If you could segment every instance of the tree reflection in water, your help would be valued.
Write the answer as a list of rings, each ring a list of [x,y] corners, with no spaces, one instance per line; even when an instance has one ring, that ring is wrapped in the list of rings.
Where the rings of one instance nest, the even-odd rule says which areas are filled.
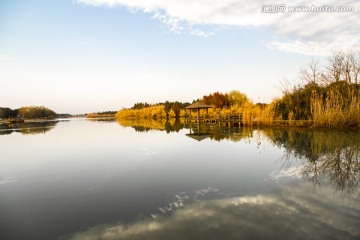
[[[270,128],[263,129],[243,128],[221,128],[214,125],[202,125],[197,124],[187,125],[173,119],[169,121],[164,120],[160,121],[141,119],[142,120],[135,120],[120,121],[119,124],[125,127],[132,127],[137,131],[141,131],[160,130],[168,133],[176,131],[177,132],[184,128],[189,130],[187,136],[199,141],[209,139],[217,141],[228,140],[236,142],[254,138],[260,146],[263,137],[269,140],[276,145],[285,149],[285,153],[281,160],[283,162],[282,169],[284,171],[295,167],[299,170],[302,177],[309,180],[316,186],[323,184],[330,184],[335,190],[344,192],[348,197],[354,197],[359,193],[360,171],[360,131],[331,131],[327,130]]]
[[[356,131],[336,131],[314,130],[299,130],[277,129],[263,129],[262,132],[275,144],[284,148],[285,153],[282,159],[283,163],[282,169],[286,170],[292,167],[298,167],[302,176],[310,181],[316,186],[322,184],[329,184],[337,191],[342,191],[349,197],[356,197],[359,193],[360,169],[360,132]]]
[[[233,128],[225,127],[218,127],[217,125],[195,124],[186,124],[179,119],[171,119],[167,121],[163,119],[162,120],[146,119],[122,119],[118,121],[119,125],[126,127],[132,127],[135,131],[140,132],[145,132],[153,130],[164,131],[168,133],[174,132],[178,132],[183,129],[188,129],[189,133],[185,135],[199,141],[208,138],[215,141],[230,140],[236,142],[243,140],[244,138],[248,138],[252,136],[253,130],[252,128],[241,128],[237,127]]]
[[[59,121],[46,121],[42,122],[31,122],[23,123],[5,124],[1,124],[0,127],[0,135],[4,135],[11,134],[16,132],[20,133],[24,135],[29,135],[44,134],[54,128]]]

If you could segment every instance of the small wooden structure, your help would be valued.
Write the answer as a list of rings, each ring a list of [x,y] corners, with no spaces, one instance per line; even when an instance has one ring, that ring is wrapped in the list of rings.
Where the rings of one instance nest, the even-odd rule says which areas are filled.
[[[191,115],[191,111],[195,109],[197,110],[197,119],[199,123],[200,119],[200,109],[206,109],[206,113],[208,116],[208,109],[213,107],[210,105],[205,104],[202,102],[198,101],[194,103],[184,108],[186,109],[184,110],[189,109],[190,113],[190,120],[192,116]]]
[[[24,123],[25,119],[21,118],[9,118],[7,121],[7,123]]]
[[[199,101],[192,104],[187,107],[185,107],[185,110],[189,109],[190,113],[189,114],[185,114],[185,123],[188,124],[196,123],[207,124],[216,124],[220,126],[237,127],[243,126],[242,125],[242,115],[241,113],[235,114],[215,114],[209,115],[208,110],[210,108],[213,106],[205,104]],[[196,109],[197,111],[197,117],[193,117],[190,112],[195,109]],[[200,110],[202,109],[206,109],[206,114],[200,115]]]

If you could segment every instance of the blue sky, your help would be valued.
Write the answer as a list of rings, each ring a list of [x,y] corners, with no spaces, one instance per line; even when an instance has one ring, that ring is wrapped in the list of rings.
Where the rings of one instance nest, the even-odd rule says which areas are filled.
[[[135,102],[190,101],[216,91],[225,92],[238,90],[246,94],[255,102],[269,102],[275,97],[281,96],[280,82],[284,77],[295,81],[301,68],[311,61],[313,55],[322,61],[335,50],[360,49],[360,26],[359,1],[304,1],[308,4],[325,4],[337,6],[354,6],[354,12],[344,13],[261,13],[261,7],[268,1],[208,0],[70,0],[55,1],[51,0],[0,0],[0,106],[14,108],[27,105],[44,105],[60,113],[81,113],[111,110],[117,110],[123,107],[131,107]],[[291,4],[300,6],[302,1],[294,0]]]

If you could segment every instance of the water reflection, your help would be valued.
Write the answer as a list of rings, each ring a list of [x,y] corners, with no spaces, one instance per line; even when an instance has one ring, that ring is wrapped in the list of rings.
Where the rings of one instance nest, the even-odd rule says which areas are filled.
[[[245,138],[251,137],[253,132],[253,128],[242,128],[236,127],[232,128],[226,127],[220,127],[216,125],[194,124],[186,124],[178,119],[172,119],[169,121],[164,120],[142,119],[137,119],[133,120],[121,120],[117,122],[124,127],[132,127],[135,131],[140,132],[145,132],[153,130],[165,131],[168,133],[174,132],[178,132],[182,129],[188,129],[189,133],[185,135],[198,141],[201,141],[207,138],[217,141],[226,140],[230,140],[236,142],[240,141]]]
[[[307,184],[293,183],[282,186],[276,193],[197,202],[177,210],[170,216],[157,217],[139,221],[129,224],[100,225],[64,238],[63,239],[79,240],[104,239],[102,240],[123,239],[133,240],[138,239],[269,239],[314,239],[357,239],[360,235],[360,219],[355,217],[360,215],[360,206],[358,202],[344,202],[340,195],[332,195],[325,191],[312,195],[311,187]]]
[[[103,122],[107,123],[110,122],[114,122],[116,121],[115,118],[111,117],[101,118],[102,117],[98,118],[85,118],[88,120],[92,122]]]
[[[135,129],[135,131],[140,132],[146,132],[152,130],[166,131],[167,133],[174,132],[178,132],[182,129],[184,128],[184,124],[178,119],[172,119],[168,121],[166,120],[141,119],[130,119],[132,120],[124,119],[120,119],[122,120],[118,120],[118,122],[121,126],[126,127],[131,127]]]
[[[262,131],[273,143],[285,149],[285,153],[282,159],[283,162],[282,171],[297,169],[302,176],[316,185],[325,184],[330,184],[335,190],[343,192],[350,197],[354,197],[359,194],[360,170],[360,132],[354,131],[321,131],[274,129],[267,129]]]
[[[5,124],[0,124],[0,135],[6,135],[11,134],[16,132],[25,135],[29,135],[44,134],[54,128],[59,121],[45,121],[41,122],[36,122],[16,123],[11,124],[3,123]]]
[[[296,175],[311,182],[316,186],[325,185],[329,185],[337,191],[341,191],[349,197],[356,197],[360,192],[359,186],[360,180],[360,131],[341,131],[290,129],[272,128],[264,129],[219,127],[215,125],[197,124],[187,125],[177,121],[169,122],[168,121],[143,120],[119,122],[121,126],[132,126],[136,131],[165,130],[168,132],[177,131],[183,128],[188,129],[186,136],[199,141],[206,139],[210,139],[216,141],[228,140],[236,142],[253,138],[259,147],[264,136],[273,143],[281,148],[285,149],[284,155],[281,159],[282,167],[276,175]]]
[[[251,128],[242,128],[236,127],[232,128],[226,127],[220,127],[216,125],[207,125],[197,124],[194,124],[190,125],[186,125],[186,128],[189,129],[189,133],[185,135],[199,141],[201,141],[207,138],[217,141],[228,140],[230,140],[234,142],[237,142],[250,137],[253,135],[253,129]]]
[[[0,191],[1,195],[0,214],[0,239],[51,239],[66,235],[63,239],[259,239],[359,239],[360,211],[359,198],[343,198],[343,191],[334,192],[331,188],[318,187],[314,190],[312,182],[302,180],[303,176],[309,179],[318,173],[319,184],[324,185],[325,180],[337,182],[341,178],[347,189],[358,189],[358,136],[348,132],[302,131],[290,131],[278,129],[219,128],[203,125],[186,126],[176,121],[162,122],[126,122],[120,128],[117,123],[79,119],[73,119],[68,122],[58,124],[55,131],[45,135],[29,137],[14,133],[11,137],[0,137],[2,152],[0,174]],[[187,134],[204,134],[208,137],[200,143],[189,138]],[[336,160],[330,157],[340,151],[339,170],[335,165]],[[347,170],[353,177],[335,175],[340,173],[344,175]],[[149,131],[143,134],[136,131]]]

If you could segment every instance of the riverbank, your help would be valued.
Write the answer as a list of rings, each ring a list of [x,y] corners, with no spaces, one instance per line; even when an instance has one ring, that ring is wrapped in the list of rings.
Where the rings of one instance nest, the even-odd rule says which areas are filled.
[[[24,123],[41,123],[48,122],[59,121],[60,119],[56,118],[52,118],[54,119],[25,119]],[[0,122],[2,124],[7,124],[8,119],[1,119]],[[63,119],[61,119],[61,120],[65,120]]]

